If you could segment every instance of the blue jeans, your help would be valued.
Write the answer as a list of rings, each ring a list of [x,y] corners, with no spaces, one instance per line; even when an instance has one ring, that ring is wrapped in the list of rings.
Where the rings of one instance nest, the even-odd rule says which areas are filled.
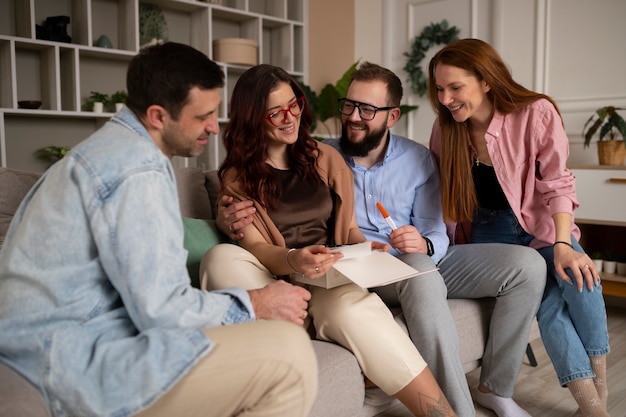
[[[551,245],[537,250],[546,261],[548,274],[544,294],[537,315],[541,336],[547,352],[551,359],[561,385],[565,386],[570,382],[578,379],[595,377],[588,357],[606,355],[609,351],[606,311],[600,282],[590,292],[585,285],[582,292],[578,291],[575,285],[560,278],[554,266],[554,253]],[[484,243],[489,242],[510,243],[528,246],[533,239],[520,225],[512,210],[496,210],[478,209],[473,221],[471,238],[473,243]],[[585,252],[573,236],[571,242],[577,252]],[[573,281],[573,275],[570,270],[565,270]]]

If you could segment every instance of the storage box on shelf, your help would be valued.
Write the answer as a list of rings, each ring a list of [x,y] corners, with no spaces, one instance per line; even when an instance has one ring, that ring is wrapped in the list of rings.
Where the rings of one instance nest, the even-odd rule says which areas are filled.
[[[153,5],[159,7],[167,25],[168,40],[188,44],[213,57],[213,40],[225,38],[241,38],[257,42],[257,62],[281,66],[300,79],[304,79],[306,48],[304,40],[306,0],[223,0],[217,3],[195,0],[69,0],[62,2],[43,0],[0,0],[0,89],[0,165],[37,172],[47,168],[47,162],[38,160],[34,154],[36,149],[49,145],[72,146],[103,124],[113,113],[98,114],[82,109],[92,90],[109,94],[125,88],[125,74],[128,63],[140,48],[140,5]],[[204,154],[192,159],[175,158],[175,166],[195,166],[217,168],[225,152],[219,139],[213,136]],[[39,39],[37,29],[49,16],[68,16],[67,35],[71,42]],[[247,66],[222,62],[227,82],[219,111],[221,124],[227,123],[228,99],[235,83]],[[40,109],[20,109],[17,103],[23,100],[38,100],[42,102]],[[106,35],[113,48],[94,46],[102,35]]]
[[[611,252],[620,255],[626,255],[626,195],[626,166],[621,167],[591,166],[571,167],[576,178],[577,194],[580,205],[576,212],[576,221],[582,231],[582,244],[588,253],[597,252]],[[626,297],[626,276],[602,272],[601,276],[603,281],[603,290],[604,294],[622,297]]]

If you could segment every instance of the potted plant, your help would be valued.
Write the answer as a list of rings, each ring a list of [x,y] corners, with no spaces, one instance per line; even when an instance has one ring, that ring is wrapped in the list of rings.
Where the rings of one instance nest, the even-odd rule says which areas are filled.
[[[41,148],[40,148],[35,151],[36,156],[42,159],[53,163],[63,158],[70,150],[70,146],[58,146],[53,145]]]
[[[617,113],[617,110],[625,110],[623,108],[612,106],[598,108],[586,122],[583,127],[584,147],[589,147],[592,138],[600,128],[598,143],[598,154],[601,165],[623,165],[626,157],[626,122],[622,116]],[[607,140],[603,140],[606,136]]]
[[[596,251],[591,254],[591,258],[595,266],[597,271],[600,272],[603,270],[603,254],[600,252]]]
[[[117,91],[111,95],[111,101],[114,105],[115,103],[115,108],[116,112],[121,110],[123,107],[127,98],[127,94],[124,90],[120,90],[118,91]]]
[[[613,274],[617,271],[616,270],[617,263],[615,254],[612,252],[606,252],[603,259],[603,272]]]
[[[85,108],[97,113],[101,113],[109,106],[110,102],[109,95],[105,94],[95,91],[91,91],[89,99],[85,104]]]

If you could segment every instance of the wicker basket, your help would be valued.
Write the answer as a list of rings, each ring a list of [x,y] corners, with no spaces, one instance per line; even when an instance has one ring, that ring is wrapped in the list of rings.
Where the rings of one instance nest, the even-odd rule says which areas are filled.
[[[626,149],[623,139],[617,140],[605,140],[597,142],[598,150],[599,161],[600,165],[609,165],[618,166],[623,165],[626,158]]]

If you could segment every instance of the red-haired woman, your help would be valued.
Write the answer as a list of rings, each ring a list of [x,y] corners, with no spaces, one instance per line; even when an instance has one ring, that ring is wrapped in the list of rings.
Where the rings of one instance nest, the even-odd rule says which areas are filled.
[[[565,167],[569,151],[562,119],[554,101],[548,96],[528,90],[514,81],[506,65],[492,46],[478,39],[463,39],[446,46],[432,58],[429,68],[429,89],[430,101],[438,116],[433,127],[430,146],[440,166],[444,219],[449,223],[471,221],[471,243],[499,242],[526,245],[537,249],[546,261],[548,268],[547,283],[537,316],[544,345],[551,359],[561,384],[568,387],[584,416],[607,416],[606,356],[609,350],[606,314],[598,272],[593,263],[578,243],[580,232],[574,221],[574,211],[577,207],[574,175]]]

